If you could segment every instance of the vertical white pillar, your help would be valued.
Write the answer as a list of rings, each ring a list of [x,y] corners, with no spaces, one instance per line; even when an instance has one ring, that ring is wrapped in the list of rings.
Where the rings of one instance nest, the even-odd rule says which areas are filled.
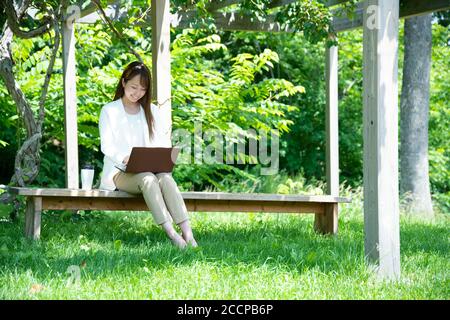
[[[365,235],[365,253],[369,263],[375,265],[380,278],[395,279],[400,276],[399,204],[398,193],[398,53],[399,0],[366,0],[364,8],[364,55],[363,59],[364,91],[363,123],[364,151],[364,213]]]
[[[151,8],[152,14],[152,66],[153,88],[153,100],[156,100],[160,108],[164,123],[164,139],[165,143],[170,144],[171,130],[171,81],[170,48],[170,0],[152,0]]]
[[[79,189],[79,178],[78,149],[77,126],[77,108],[76,85],[75,40],[74,32],[75,24],[69,21],[62,21],[63,45],[63,73],[64,95],[64,119],[65,141],[65,153],[66,175],[66,188],[75,189]]]
[[[335,45],[330,48],[326,47],[325,71],[326,83],[326,108],[325,112],[326,116],[326,155],[325,159],[326,165],[326,176],[327,188],[326,193],[335,196],[339,196],[339,165],[338,142],[338,49]],[[338,203],[326,204],[324,214],[315,213],[315,219],[314,226],[316,231],[323,234],[336,234],[338,231]]]
[[[338,46],[326,47],[326,170],[327,194],[335,196],[339,196],[339,158],[338,135]]]

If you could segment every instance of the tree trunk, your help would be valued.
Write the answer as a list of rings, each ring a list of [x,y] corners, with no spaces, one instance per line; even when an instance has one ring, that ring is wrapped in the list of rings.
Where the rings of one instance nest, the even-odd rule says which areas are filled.
[[[22,119],[26,129],[27,135],[26,139],[17,152],[15,160],[15,172],[10,182],[10,185],[18,185],[22,187],[29,183],[32,183],[39,173],[40,161],[40,141],[42,137],[42,128],[45,112],[44,107],[46,98],[55,60],[58,52],[60,41],[60,32],[58,26],[58,22],[62,16],[60,4],[56,3],[57,7],[51,9],[47,8],[41,9],[52,15],[45,15],[42,25],[33,30],[25,31],[21,28],[21,19],[30,5],[31,0],[16,0],[15,2],[10,0],[0,0],[0,3],[4,9],[7,19],[1,27],[0,42],[0,76],[3,80],[9,93],[16,105],[19,117]],[[30,105],[16,80],[13,69],[13,57],[11,51],[11,44],[13,39],[13,35],[28,39],[40,36],[50,30],[53,25],[55,34],[54,45],[39,102],[39,112],[36,119]],[[3,195],[0,199],[3,203],[8,200]]]
[[[432,40],[432,14],[423,16],[406,19],[404,29],[404,42],[405,46],[404,53],[403,79],[401,99],[400,133],[401,137],[400,154],[400,190],[402,194],[407,193],[407,211],[411,214],[428,218],[433,217],[429,178],[428,141],[429,103],[430,79],[430,71]]]

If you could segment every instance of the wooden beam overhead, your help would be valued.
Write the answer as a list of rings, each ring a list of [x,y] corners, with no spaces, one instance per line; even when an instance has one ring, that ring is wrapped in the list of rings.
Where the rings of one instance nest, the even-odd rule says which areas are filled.
[[[255,17],[251,17],[233,12],[225,13],[215,12],[213,15],[216,27],[221,30],[236,31],[277,32],[294,32],[293,28],[286,27],[282,27],[280,23],[276,21],[276,15],[269,15],[264,22],[257,21]],[[176,28],[192,28],[193,26],[192,21],[195,14],[194,12],[187,12],[173,15],[172,26]],[[350,20],[344,18],[338,19],[333,23],[334,29],[337,31],[341,31],[352,28],[357,28],[358,26],[362,26],[362,9],[360,9],[361,15],[360,19]]]
[[[207,11],[211,12],[215,12],[224,8],[240,3],[244,0],[211,0],[209,5],[207,5]],[[298,0],[274,0],[267,6],[271,9],[283,6],[288,5],[297,1]],[[329,0],[326,4],[327,7],[330,7],[350,1],[351,0]],[[188,5],[181,11],[188,12],[196,9],[194,5]]]
[[[127,16],[127,11],[123,9],[121,9],[117,6],[109,6],[105,8],[104,7],[104,11],[106,15],[106,16],[112,20],[119,20]],[[79,23],[84,24],[89,24],[94,23],[97,21],[102,20],[102,16],[97,12],[93,12],[89,14],[82,17],[75,22]]]
[[[362,27],[363,23],[364,2],[360,2],[362,3],[358,3],[354,13],[354,18],[350,19],[348,17],[344,16],[333,16],[333,20],[332,25],[335,32],[340,32],[357,28]]]
[[[226,0],[222,1],[212,1],[209,9],[213,11],[213,16],[217,28],[222,30],[237,31],[276,32],[295,32],[292,28],[281,27],[280,23],[275,21],[275,15],[269,15],[264,22],[257,21],[256,18],[243,15],[236,12],[221,13],[216,11],[232,4],[238,3],[242,0]],[[450,0],[433,0],[425,2],[420,0],[400,1],[400,18],[407,18],[432,12],[450,9]],[[332,24],[335,31],[340,32],[362,27],[363,21],[363,2],[359,2],[355,11],[354,18],[350,19],[343,17],[336,17]],[[179,28],[194,28],[192,21],[197,14],[194,9],[189,11],[182,11],[172,15],[171,20],[172,27]],[[86,17],[79,20],[80,23],[92,23],[100,19],[95,12],[95,5],[91,4],[82,11],[81,17]],[[271,5],[273,8],[289,4],[296,0],[274,0]],[[329,0],[326,4],[330,7],[347,2],[350,0]],[[152,22],[148,19],[140,25],[148,25]],[[110,5],[118,2],[116,0],[109,0]],[[109,14],[113,15],[111,9]]]
[[[419,0],[405,0],[400,2],[400,17],[405,18],[409,18],[414,16],[423,15],[438,11],[446,10],[450,9],[450,0],[431,0],[427,1]]]
[[[400,1],[400,9],[399,18],[406,19],[415,16],[423,15],[438,11],[446,10],[450,9],[450,0],[433,0],[429,1],[413,0],[405,1]],[[363,26],[363,9],[360,3],[355,11],[354,18],[350,19],[341,17],[337,18],[333,21],[333,25],[334,29],[338,32],[359,28]]]
[[[282,6],[288,5],[297,1],[298,0],[274,0],[269,6],[269,8],[274,8]],[[349,2],[351,0],[328,0],[325,5],[326,7],[330,7],[345,3],[345,2]]]
[[[215,12],[213,16],[216,25],[218,29],[225,30],[258,31],[281,32],[292,32],[293,30],[286,28],[282,28],[280,23],[275,22],[275,16],[273,15],[268,16],[265,22],[257,21],[255,17],[250,17],[233,12],[225,13]],[[172,18],[172,26],[176,28],[192,28],[193,15],[192,11],[187,13],[175,14]]]
[[[269,15],[264,22],[257,21],[256,18],[238,14],[234,12],[224,13],[215,12],[213,16],[218,29],[231,31],[235,30],[246,31],[273,32],[295,32],[290,28],[282,28],[280,24],[275,21],[275,15]],[[433,0],[426,2],[416,0],[411,1],[402,1],[400,7],[400,18],[407,18],[432,12],[450,9],[450,0]],[[363,3],[358,3],[358,5],[353,19],[349,19],[344,17],[338,17],[334,19],[332,24],[335,31],[340,32],[362,27],[363,23]],[[196,12],[181,13],[175,16],[172,22],[174,27],[179,28],[187,28],[191,27],[191,21]],[[330,1],[330,3],[338,4],[346,1]]]
[[[211,4],[207,6],[207,10],[211,12],[213,12],[238,3],[242,2],[242,0],[224,0],[220,1],[211,1]],[[275,8],[288,5],[293,3],[297,1],[298,0],[274,0],[267,6],[270,8]],[[326,4],[327,8],[333,6],[347,2],[351,1],[349,0],[329,0]],[[189,7],[192,8],[194,7]]]
[[[241,0],[224,0],[220,1],[211,1],[211,5],[210,3],[207,7],[207,10],[212,12],[215,11],[222,9],[239,3],[243,1]]]
[[[82,18],[91,14],[97,11],[97,5],[96,7],[95,3],[92,2],[84,8],[80,13],[80,18]],[[119,5],[120,4],[120,0],[110,0],[107,2],[107,6],[109,6],[115,4]]]

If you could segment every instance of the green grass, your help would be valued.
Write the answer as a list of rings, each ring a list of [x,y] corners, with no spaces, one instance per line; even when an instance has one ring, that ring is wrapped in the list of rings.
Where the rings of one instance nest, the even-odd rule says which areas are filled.
[[[191,220],[200,248],[180,251],[173,247],[159,228],[155,226],[149,213],[141,212],[94,212],[89,215],[73,217],[66,214],[44,213],[41,240],[34,243],[23,238],[23,214],[15,224],[4,218],[0,223],[0,299],[450,299],[449,269],[449,223],[447,215],[443,215],[433,223],[426,223],[401,217],[401,279],[396,282],[381,282],[371,273],[364,260],[364,240],[361,204],[358,199],[352,205],[342,205],[338,237],[321,236],[313,232],[313,215],[234,213],[192,213]],[[81,265],[80,281],[70,283],[68,268],[72,265]]]

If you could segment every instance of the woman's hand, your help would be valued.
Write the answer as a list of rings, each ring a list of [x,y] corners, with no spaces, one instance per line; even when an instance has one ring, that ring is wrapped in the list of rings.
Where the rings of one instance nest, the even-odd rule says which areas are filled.
[[[123,162],[126,166],[129,160],[129,156],[126,156],[123,161]]]

